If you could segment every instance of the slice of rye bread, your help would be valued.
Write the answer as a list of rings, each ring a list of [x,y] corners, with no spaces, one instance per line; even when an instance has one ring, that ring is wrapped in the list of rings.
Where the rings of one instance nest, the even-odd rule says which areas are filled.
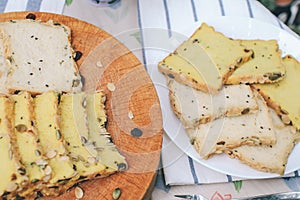
[[[0,155],[1,159],[0,170],[1,177],[0,186],[0,196],[4,197],[8,195],[13,195],[17,193],[21,190],[28,185],[28,177],[26,176],[26,172],[25,167],[21,164],[20,160],[20,156],[12,144],[15,144],[16,140],[14,136],[13,129],[14,124],[13,120],[13,116],[14,103],[8,98],[4,96],[0,96],[0,140]]]
[[[241,40],[241,44],[247,48],[252,49],[254,53],[253,52],[252,58],[248,62],[244,63],[238,68],[233,72],[226,82],[228,84],[251,83],[267,83],[276,82],[282,79],[286,72],[285,67],[282,61],[282,54],[280,49],[276,40]]]
[[[299,141],[300,135],[293,126],[287,125],[284,124],[273,109],[270,109],[273,125],[274,123],[274,128],[276,135],[276,144],[267,146],[252,146],[244,145],[226,152],[230,157],[234,158],[238,158],[241,162],[246,164],[255,169],[266,172],[277,173],[283,175],[285,170],[288,158],[292,150],[297,142]]]
[[[71,92],[81,91],[82,87],[81,80],[77,66],[73,58],[73,50],[70,43],[71,33],[70,29],[66,26],[50,21],[45,23],[33,20],[10,20],[12,21],[0,23],[0,26],[8,35],[10,39],[10,52],[9,59],[11,63],[11,69],[8,74],[6,84],[7,89],[12,92],[15,90],[25,90],[30,91],[33,93],[40,93],[52,90],[56,91]]]
[[[177,49],[158,64],[159,71],[171,78],[175,78],[179,82],[181,82],[194,88],[205,92],[216,93],[222,88],[222,85],[237,67],[243,63],[248,61],[253,53],[252,50],[247,49],[242,45],[240,41],[229,38],[219,32],[216,32],[213,27],[209,26],[204,22],[194,33],[189,39],[189,40],[182,43]]]
[[[288,55],[283,58],[283,62],[286,68],[286,75],[284,79],[276,83],[270,84],[253,84],[253,87],[258,90],[261,95],[262,95],[269,106],[273,108],[282,119],[285,124],[293,124],[297,130],[300,130],[300,107],[299,102],[300,96],[300,92],[299,88],[300,82],[299,75],[300,77],[300,63],[296,59],[289,55]]]
[[[192,143],[197,151],[203,158],[207,159],[212,155],[221,153],[229,149],[235,148],[240,146],[244,144],[253,145],[272,145],[276,142],[276,138],[275,133],[270,115],[269,110],[264,100],[258,93],[254,91],[259,108],[258,112],[251,114],[247,114],[239,116],[233,117],[223,117],[208,123],[199,125],[197,128],[191,129],[186,129]]]
[[[168,84],[169,91],[169,95],[171,106],[174,112],[183,124],[185,128],[192,128],[197,126],[201,124],[209,122],[221,117],[228,116],[238,116],[244,114],[257,112],[258,106],[255,98],[250,87],[251,86],[240,84],[242,85],[234,85],[224,86],[222,90],[216,95],[211,95],[192,88],[188,86],[179,83],[173,79],[169,79]]]

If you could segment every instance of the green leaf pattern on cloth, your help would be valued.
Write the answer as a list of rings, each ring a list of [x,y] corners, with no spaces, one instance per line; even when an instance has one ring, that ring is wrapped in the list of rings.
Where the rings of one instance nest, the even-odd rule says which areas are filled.
[[[243,184],[242,180],[237,180],[239,181],[233,181],[234,186],[236,191],[239,192],[240,192],[240,191],[242,187],[242,182]]]
[[[66,5],[70,5],[72,2],[72,0],[65,0]]]
[[[138,42],[140,44],[142,44],[141,40],[141,36],[139,31],[135,32],[129,35],[135,38]]]

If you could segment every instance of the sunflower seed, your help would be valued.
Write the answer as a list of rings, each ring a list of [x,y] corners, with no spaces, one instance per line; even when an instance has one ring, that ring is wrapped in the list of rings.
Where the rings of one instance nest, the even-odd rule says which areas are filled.
[[[75,195],[77,199],[79,199],[83,198],[84,194],[84,193],[83,189],[77,186],[75,189]]]
[[[44,170],[45,175],[50,175],[52,172],[52,170],[50,166],[48,165]]]
[[[115,92],[115,88],[116,89],[114,84],[112,83],[108,83],[107,86],[108,90],[113,92],[114,90]]]
[[[47,153],[47,157],[50,159],[55,157],[57,153],[56,152],[55,150],[52,150]]]
[[[16,190],[17,190],[18,187],[16,183],[14,182],[13,182],[9,184],[6,189],[8,192],[12,192]]]
[[[96,64],[97,67],[103,67],[103,66],[101,62],[102,61],[97,61]]]
[[[129,111],[128,115],[129,119],[133,119],[134,117],[133,113],[131,112],[133,111]]]

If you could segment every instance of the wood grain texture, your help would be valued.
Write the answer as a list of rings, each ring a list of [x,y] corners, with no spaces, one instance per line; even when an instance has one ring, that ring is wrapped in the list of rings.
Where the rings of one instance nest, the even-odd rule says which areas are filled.
[[[80,184],[84,191],[84,195],[83,199],[112,199],[112,193],[115,188],[120,188],[122,193],[119,199],[146,199],[154,180],[159,161],[162,142],[162,117],[158,98],[152,82],[144,68],[135,56],[122,44],[106,32],[92,25],[74,18],[53,14],[36,12],[32,13],[36,16],[36,20],[46,21],[51,20],[64,24],[70,27],[72,32],[72,37],[71,41],[75,51],[80,51],[84,55],[77,62],[81,74],[84,78],[86,91],[102,90],[106,93],[107,97],[106,107],[108,111],[108,118],[107,129],[112,135],[113,141],[127,160],[129,168],[126,172],[117,173],[105,178],[90,181]],[[19,12],[15,13],[6,13],[0,15],[0,21],[5,21],[17,19],[25,19],[29,12]],[[74,188],[55,199],[75,199]],[[133,129],[142,131],[142,135],[138,137],[134,137],[131,133]],[[113,92],[107,89],[107,83],[113,83],[116,88]],[[133,113],[134,118],[130,119],[128,116],[129,111]],[[99,67],[100,62],[102,66]]]

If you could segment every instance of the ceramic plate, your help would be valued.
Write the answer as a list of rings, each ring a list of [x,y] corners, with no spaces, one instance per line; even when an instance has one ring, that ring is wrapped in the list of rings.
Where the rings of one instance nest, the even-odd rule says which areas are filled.
[[[206,160],[202,159],[194,149],[189,140],[181,123],[173,113],[170,106],[168,95],[168,90],[166,86],[166,81],[165,77],[156,72],[156,83],[160,83],[156,87],[160,98],[163,114],[164,130],[176,145],[189,156],[193,158],[197,162],[201,163],[207,167],[222,173],[243,178],[269,178],[279,176],[278,174],[266,173],[255,170],[241,163],[235,159],[231,159],[226,155],[218,155]],[[240,18],[223,17],[217,19],[207,20],[206,22],[220,32],[230,37],[240,39],[276,39],[284,55],[289,54],[300,60],[300,39],[285,30],[263,22],[252,19]],[[285,174],[291,173],[300,168],[300,163],[298,159],[300,156],[300,144],[297,144],[289,158]],[[197,22],[184,33],[188,37],[200,26],[202,22]]]

